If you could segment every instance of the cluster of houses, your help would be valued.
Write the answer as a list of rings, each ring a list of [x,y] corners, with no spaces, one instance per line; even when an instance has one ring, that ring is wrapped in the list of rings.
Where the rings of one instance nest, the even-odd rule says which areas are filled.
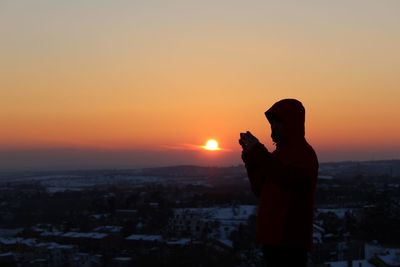
[[[349,259],[347,260],[343,259],[336,261],[327,262],[325,265],[327,267],[400,267],[400,248],[390,248],[384,247],[375,242],[364,244],[363,249],[363,255],[358,259]]]
[[[18,229],[14,230],[4,229],[0,230],[0,266],[19,266],[23,265],[38,266],[104,266],[104,254],[112,252],[113,257],[107,260],[111,262],[110,266],[128,266],[132,259],[132,251],[150,249],[156,247],[167,247],[172,249],[187,246],[194,246],[202,244],[201,238],[215,239],[212,245],[227,250],[231,249],[233,245],[229,238],[229,234],[241,224],[246,224],[249,216],[255,212],[255,206],[236,206],[232,207],[193,209],[176,209],[165,228],[156,233],[137,233],[124,236],[122,226],[115,226],[109,225],[96,227],[89,232],[82,232],[75,229],[61,230],[49,225],[38,225],[25,229]]]
[[[139,232],[132,234],[124,235],[122,226],[107,225],[96,227],[89,232],[83,232],[73,229],[62,231],[50,225],[39,225],[26,229],[0,229],[0,266],[69,266],[105,266],[105,261],[111,266],[129,266],[133,260],[135,251],[158,248],[179,248],[207,243],[217,249],[229,251],[234,249],[234,243],[231,237],[232,232],[248,224],[250,216],[254,215],[257,207],[253,205],[233,205],[232,206],[201,208],[181,208],[175,209],[165,228],[156,233],[147,233]],[[327,242],[329,235],[322,226],[314,223],[314,239],[315,247],[314,256],[315,266],[334,267],[400,267],[400,249],[383,247],[376,243],[350,242]],[[108,258],[104,258],[107,253],[112,256]]]

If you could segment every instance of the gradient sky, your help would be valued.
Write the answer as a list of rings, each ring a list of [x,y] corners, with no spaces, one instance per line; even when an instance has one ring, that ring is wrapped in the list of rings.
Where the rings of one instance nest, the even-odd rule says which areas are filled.
[[[0,8],[0,168],[95,168],[151,166],[175,164],[227,165],[240,163],[240,148],[237,142],[240,131],[250,130],[271,150],[270,130],[263,112],[275,102],[283,98],[298,98],[306,107],[306,135],[322,161],[387,159],[400,158],[400,1],[361,0],[357,1],[237,1],[233,0],[191,1],[154,0],[138,1],[59,1],[47,0],[29,1],[1,0]],[[206,151],[196,148],[212,137],[219,141],[223,151]]]

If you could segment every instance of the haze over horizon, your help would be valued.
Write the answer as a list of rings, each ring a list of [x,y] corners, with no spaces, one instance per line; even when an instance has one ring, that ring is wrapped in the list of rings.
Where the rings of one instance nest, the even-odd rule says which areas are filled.
[[[400,98],[400,1],[394,1],[272,1],[163,1],[159,0],[139,1],[6,1],[0,3],[0,122],[0,169],[42,169],[111,168],[189,164],[204,165],[234,165],[240,163],[239,132],[251,130],[270,150],[274,149],[264,111],[277,101],[284,98],[298,98],[306,107],[306,138],[315,149],[321,161],[400,159],[400,111],[398,107]],[[200,148],[210,137],[219,140],[222,151],[208,151]]]

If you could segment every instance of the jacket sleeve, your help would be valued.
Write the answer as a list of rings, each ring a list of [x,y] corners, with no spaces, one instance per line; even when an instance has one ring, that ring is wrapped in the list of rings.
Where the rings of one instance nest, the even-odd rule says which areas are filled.
[[[242,159],[245,164],[246,169],[247,173],[253,193],[258,197],[261,193],[262,186],[265,180],[264,165],[270,153],[268,151],[265,146],[258,142],[252,149],[248,151],[244,150],[242,153]]]

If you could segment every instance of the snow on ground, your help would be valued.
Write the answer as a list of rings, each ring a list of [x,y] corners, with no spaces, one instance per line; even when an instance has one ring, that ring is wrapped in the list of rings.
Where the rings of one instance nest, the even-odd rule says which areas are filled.
[[[71,238],[78,238],[97,239],[101,239],[107,237],[108,235],[107,233],[89,232],[61,232],[57,231],[49,232],[45,231],[40,234],[40,236],[44,237],[51,236],[57,236]]]
[[[217,221],[220,223],[217,236],[219,241],[229,246],[233,245],[229,239],[231,232],[237,229],[240,224],[246,224],[248,219],[251,215],[255,214],[256,210],[256,205],[236,205],[238,206],[221,207],[199,208],[183,208],[175,209],[175,214],[190,214],[197,215],[199,220],[208,221]]]
[[[161,235],[150,235],[138,234],[134,234],[124,238],[127,240],[144,241],[162,241],[163,239]]]
[[[46,187],[48,192],[52,193],[56,192],[71,191],[77,191],[101,185],[108,185],[121,183],[125,184],[136,185],[140,185],[148,183],[153,183],[165,181],[163,177],[147,176],[117,176],[113,177],[105,176],[97,176],[95,177],[58,177],[47,179],[41,180],[40,184]]]
[[[170,240],[165,243],[168,245],[177,245],[184,246],[189,244],[193,241],[191,239],[187,238],[180,238],[182,239]]]
[[[53,242],[39,242],[35,239],[29,238],[23,238],[17,237],[19,238],[0,238],[0,244],[3,245],[7,246],[14,245],[24,245],[28,247],[44,247],[50,250],[53,249],[73,249],[74,247],[73,245],[69,245],[61,244]]]
[[[351,264],[351,267],[374,267],[376,266],[371,264],[366,260],[353,260]],[[348,262],[346,261],[337,261],[333,262],[326,262],[326,265],[327,263],[329,267],[349,267]]]
[[[324,213],[333,212],[339,218],[343,219],[345,216],[346,212],[351,211],[352,211],[352,209],[346,208],[318,208],[317,211],[317,213]]]
[[[218,220],[222,222],[231,223],[235,225],[247,221],[250,215],[254,214],[256,210],[256,205],[239,205],[237,206],[222,207],[200,208],[183,208],[175,209],[175,212],[179,213],[186,212],[202,215],[205,218],[209,220]]]
[[[377,256],[379,258],[389,266],[400,266],[400,249],[387,249],[385,254],[383,256],[382,254]]]

